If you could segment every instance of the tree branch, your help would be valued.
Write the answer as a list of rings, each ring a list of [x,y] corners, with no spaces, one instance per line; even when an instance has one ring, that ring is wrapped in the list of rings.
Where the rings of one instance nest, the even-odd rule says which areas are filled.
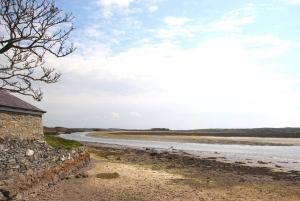
[[[54,83],[58,81],[60,77],[60,73],[55,72],[54,68],[45,67],[45,54],[49,53],[58,57],[63,57],[68,55],[75,51],[74,45],[68,41],[70,34],[74,29],[72,22],[74,18],[72,14],[65,14],[50,0],[0,0],[0,26],[5,32],[0,37],[0,57],[6,60],[0,62],[0,89],[5,89],[13,92],[31,96],[37,100],[41,100],[42,96],[42,91],[36,88],[36,83],[42,82],[47,83]]]

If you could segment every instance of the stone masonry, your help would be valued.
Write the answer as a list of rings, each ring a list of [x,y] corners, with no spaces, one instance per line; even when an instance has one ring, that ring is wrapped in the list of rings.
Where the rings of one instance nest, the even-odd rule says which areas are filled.
[[[21,139],[14,140],[10,139],[0,140],[0,201],[6,200],[10,200],[17,195],[21,195],[25,191],[30,189],[53,185],[60,180],[67,178],[89,164],[90,157],[85,147],[81,147],[73,150],[57,149],[52,148],[43,141],[39,140],[19,140]],[[1,194],[3,198],[1,200]]]
[[[41,116],[37,115],[26,114],[12,113],[0,111],[0,138],[21,139],[41,139],[43,133],[42,120]]]

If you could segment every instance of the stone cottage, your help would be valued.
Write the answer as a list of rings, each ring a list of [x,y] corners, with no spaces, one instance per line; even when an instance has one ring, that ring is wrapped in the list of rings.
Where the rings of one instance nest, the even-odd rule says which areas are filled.
[[[18,98],[3,90],[0,90],[0,138],[19,139],[40,139],[43,134],[42,115],[46,112]]]
[[[63,149],[57,149],[48,145],[43,139],[42,115],[46,112],[10,94],[6,91],[0,90],[0,200],[15,200],[17,195],[18,200],[23,200],[22,196],[30,194],[34,191],[34,195],[38,189],[40,192],[48,186],[50,186],[65,178],[70,178],[70,175],[75,175],[80,174],[80,169],[88,165],[90,160],[89,154],[87,150],[84,146],[71,150]]]

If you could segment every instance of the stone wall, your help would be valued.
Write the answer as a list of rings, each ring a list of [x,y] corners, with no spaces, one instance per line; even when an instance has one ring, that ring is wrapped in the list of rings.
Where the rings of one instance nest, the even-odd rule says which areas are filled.
[[[55,149],[46,144],[44,141],[34,140],[13,140],[0,140],[0,195],[6,194],[9,197],[13,197],[29,189],[48,186],[59,181],[60,180],[66,178],[88,164],[90,159],[89,154],[84,147],[79,148],[71,151],[62,149]]]
[[[42,134],[43,136],[42,118],[41,116],[35,115],[25,114],[11,113],[0,111],[0,138],[21,139],[41,139]]]

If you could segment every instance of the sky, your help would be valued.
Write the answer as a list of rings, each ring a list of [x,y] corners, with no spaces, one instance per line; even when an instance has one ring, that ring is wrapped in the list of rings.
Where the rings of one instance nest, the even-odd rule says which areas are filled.
[[[165,127],[174,129],[219,128],[284,127],[300,127],[300,0],[221,0],[87,0],[74,0],[70,1],[56,0],[57,5],[66,12],[72,12],[75,17],[74,22],[76,28],[70,38],[78,48],[74,53],[64,58],[48,57],[47,64],[62,73],[61,81],[51,85],[41,85],[45,95],[42,102],[35,102],[26,97],[28,101],[47,111],[43,122],[47,126],[118,128],[133,128],[140,129],[158,127]]]

